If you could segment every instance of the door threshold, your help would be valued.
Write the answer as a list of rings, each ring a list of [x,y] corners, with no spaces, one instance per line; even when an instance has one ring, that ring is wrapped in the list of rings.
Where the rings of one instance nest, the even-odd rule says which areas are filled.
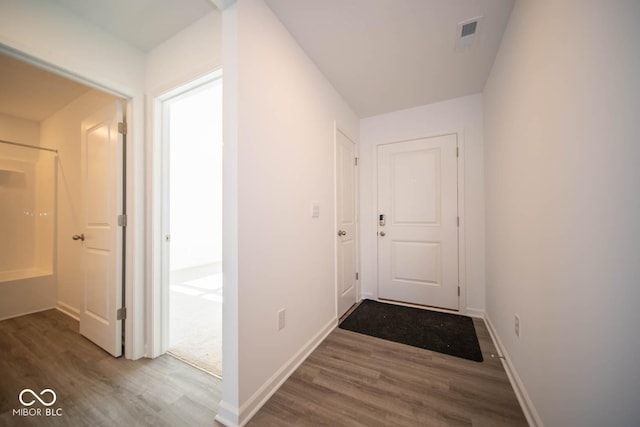
[[[390,299],[378,298],[378,301],[382,302],[386,302],[398,305],[416,308],[435,311],[446,313],[455,314],[461,314],[460,310],[456,310],[427,305],[423,304],[411,303]]]
[[[222,380],[222,376],[218,375],[203,368],[169,351],[168,350],[165,354],[193,367],[199,370],[220,380]]]

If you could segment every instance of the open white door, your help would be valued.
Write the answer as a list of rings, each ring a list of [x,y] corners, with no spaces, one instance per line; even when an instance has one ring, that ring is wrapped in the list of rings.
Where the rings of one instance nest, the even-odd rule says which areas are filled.
[[[124,139],[118,126],[123,116],[122,101],[118,101],[108,107],[92,115],[83,121],[81,128],[82,134],[81,163],[84,203],[83,232],[73,238],[83,240],[83,296],[80,317],[80,333],[116,357],[122,355],[122,323],[118,311],[122,307],[123,229],[118,223],[118,217],[123,211],[123,161]]]
[[[457,162],[457,137],[455,134],[378,146],[378,238],[379,298],[457,310],[459,309],[458,268],[458,249]]]
[[[345,314],[349,308],[356,303],[356,274],[357,270],[356,253],[356,203],[355,144],[338,130],[336,134],[336,165],[337,227],[337,280],[338,318]]]

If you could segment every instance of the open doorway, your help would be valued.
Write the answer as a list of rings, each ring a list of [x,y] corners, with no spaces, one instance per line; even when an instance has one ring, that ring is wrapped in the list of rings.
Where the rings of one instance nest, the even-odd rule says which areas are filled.
[[[164,243],[163,269],[164,319],[163,332],[166,351],[171,355],[219,377],[222,373],[221,357],[222,353],[222,85],[220,74],[216,73],[195,84],[190,84],[178,89],[162,102],[163,143],[163,225]]]
[[[125,274],[126,176],[125,171],[127,99],[82,80],[72,80],[59,70],[51,70],[41,63],[0,45],[0,68],[2,72],[0,110],[0,229],[3,245],[0,257],[0,319],[18,317],[55,308],[79,322],[79,333],[115,357],[123,355]]]

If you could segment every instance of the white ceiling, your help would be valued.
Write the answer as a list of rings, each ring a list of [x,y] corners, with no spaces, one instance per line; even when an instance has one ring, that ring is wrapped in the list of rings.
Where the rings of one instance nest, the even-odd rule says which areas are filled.
[[[0,55],[0,68],[1,72],[0,85],[0,113],[39,122],[47,118],[90,89],[88,87],[8,56]]]
[[[513,0],[265,0],[286,27],[319,68],[361,118],[481,92],[490,71],[512,8]],[[475,44],[466,50],[456,50],[455,46],[459,23],[479,16],[483,16]]]
[[[208,0],[51,0],[60,4],[82,18],[143,51],[147,52],[215,9],[213,3]]]
[[[310,57],[360,117],[366,117],[481,92],[488,76],[513,4],[513,0],[265,0]],[[213,10],[216,0],[49,0],[57,2],[83,18],[144,51],[148,51]],[[7,58],[1,58],[0,112],[40,121],[88,89],[83,86],[34,68],[26,70],[25,65],[12,64],[10,69]],[[477,38],[473,46],[463,50],[454,49],[459,23],[482,15]]]

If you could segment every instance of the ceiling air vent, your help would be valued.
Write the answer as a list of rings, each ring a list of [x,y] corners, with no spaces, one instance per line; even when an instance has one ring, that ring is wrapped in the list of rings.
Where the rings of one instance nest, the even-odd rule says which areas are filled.
[[[473,35],[476,33],[477,25],[478,21],[474,21],[469,23],[462,25],[461,33],[461,37],[465,37]]]
[[[457,27],[456,50],[462,50],[470,47],[475,44],[476,39],[480,28],[480,24],[482,17],[477,17],[475,18],[458,23]]]

